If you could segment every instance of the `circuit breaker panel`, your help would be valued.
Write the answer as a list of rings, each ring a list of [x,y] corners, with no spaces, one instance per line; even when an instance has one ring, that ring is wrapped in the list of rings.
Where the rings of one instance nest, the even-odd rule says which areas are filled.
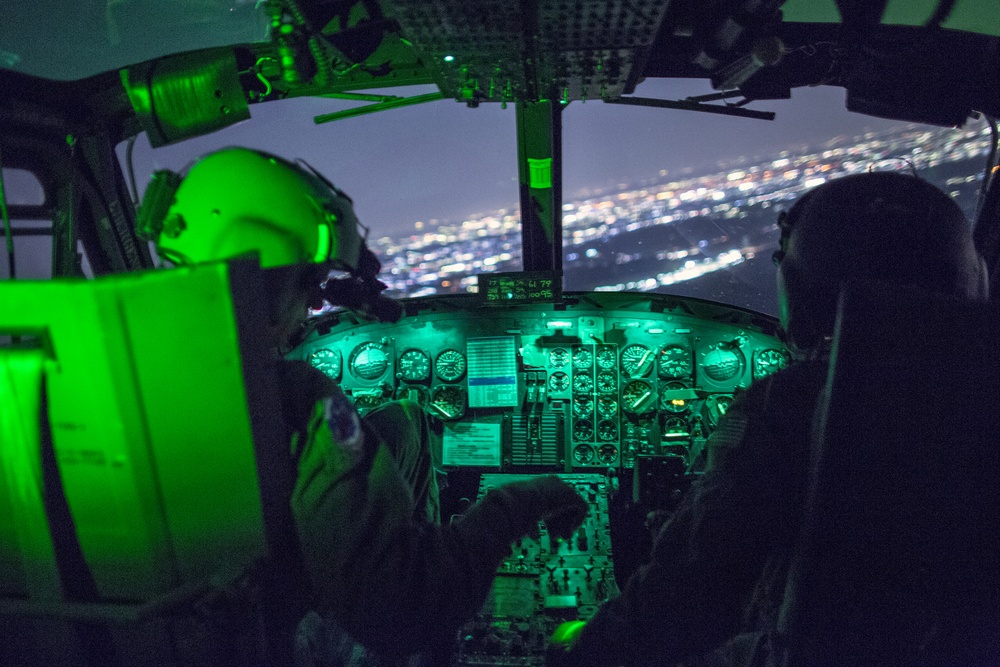
[[[559,624],[567,620],[591,618],[601,603],[619,593],[614,576],[608,510],[610,487],[607,477],[601,474],[561,474],[559,478],[574,487],[590,506],[589,514],[572,538],[562,541],[550,538],[542,523],[538,539],[526,538],[515,543],[509,556],[501,563],[491,592],[480,614],[461,630],[453,662],[453,667],[492,666],[542,666],[548,639]],[[483,474],[480,482],[479,497],[495,486],[532,477],[527,475]]]

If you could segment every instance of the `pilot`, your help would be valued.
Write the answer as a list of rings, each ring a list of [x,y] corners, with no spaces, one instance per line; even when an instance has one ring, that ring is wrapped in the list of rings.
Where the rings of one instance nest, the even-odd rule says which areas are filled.
[[[450,524],[441,526],[432,456],[436,426],[415,402],[394,402],[361,418],[336,383],[303,361],[278,361],[284,415],[297,477],[289,498],[301,555],[312,586],[314,610],[300,626],[296,650],[301,664],[336,664],[365,655],[372,664],[388,665],[453,638],[457,628],[481,608],[497,568],[512,542],[536,530],[539,520],[546,520],[555,535],[570,536],[582,522],[588,507],[574,489],[552,476],[497,487]],[[162,224],[152,226],[159,256],[182,266],[256,253],[263,269],[270,314],[266,329],[276,351],[305,322],[308,307],[319,308],[327,298],[394,316],[375,277],[380,265],[361,239],[350,199],[315,171],[272,155],[243,148],[225,148],[197,160],[163,206]],[[342,282],[326,279],[334,269],[351,274]]]
[[[774,628],[783,597],[786,569],[799,529],[799,511],[803,507],[812,416],[825,380],[839,292],[843,280],[858,279],[913,286],[970,301],[986,301],[988,288],[985,266],[974,247],[970,226],[958,206],[935,186],[915,176],[880,171],[835,179],[808,191],[779,220],[781,239],[775,257],[781,326],[794,356],[791,364],[738,396],[709,440],[708,472],[691,489],[675,514],[656,535],[650,560],[631,577],[619,598],[607,602],[587,624],[566,625],[555,635],[550,665],[593,666],[698,663],[728,639],[743,631]]]

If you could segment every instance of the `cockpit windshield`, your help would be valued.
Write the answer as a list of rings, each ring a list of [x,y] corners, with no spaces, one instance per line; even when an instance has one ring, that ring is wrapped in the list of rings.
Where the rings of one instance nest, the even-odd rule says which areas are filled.
[[[755,104],[777,113],[773,121],[674,110],[633,108],[575,101],[563,108],[563,289],[567,291],[652,292],[690,297],[777,315],[772,255],[777,243],[776,215],[806,189],[836,176],[871,170],[898,170],[917,173],[947,191],[973,219],[991,136],[985,121],[971,121],[961,130],[878,119],[845,112],[842,91],[832,88],[797,89],[791,100]],[[251,119],[213,134],[154,149],[142,135],[130,152],[123,142],[118,151],[127,171],[130,159],[140,197],[153,169],[183,169],[199,156],[226,145],[245,145],[308,162],[351,196],[361,221],[368,229],[368,243],[379,257],[390,296],[415,298],[475,292],[479,274],[522,270],[522,258],[514,109],[488,104],[472,110],[449,99],[319,124],[315,117],[368,103],[324,98],[299,98],[255,106]],[[706,82],[649,80],[637,87],[637,95],[679,100],[707,92]],[[379,95],[408,96],[427,94],[428,87],[375,91]]]

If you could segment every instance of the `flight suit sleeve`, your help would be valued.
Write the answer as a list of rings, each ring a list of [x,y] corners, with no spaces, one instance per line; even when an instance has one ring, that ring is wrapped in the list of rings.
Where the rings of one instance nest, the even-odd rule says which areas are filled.
[[[737,398],[708,442],[711,449],[709,470],[692,488],[673,517],[665,524],[655,539],[650,560],[633,574],[619,597],[604,604],[557,663],[581,667],[630,664],[671,664],[711,650],[740,629],[748,601],[767,561],[785,528],[776,526],[788,497],[786,476],[791,474],[784,453],[774,445],[768,420],[762,416],[767,391],[763,387]]]
[[[530,484],[512,484],[493,490],[448,526],[415,519],[413,493],[401,474],[389,448],[356,422],[357,416],[340,391],[318,403],[310,422],[310,434],[299,455],[297,485],[291,502],[306,566],[314,584],[318,610],[332,614],[350,635],[383,657],[397,657],[419,651],[441,641],[450,641],[458,627],[481,608],[500,562],[514,540],[532,531],[542,517],[577,501],[581,521],[587,508],[573,489],[554,478]]]

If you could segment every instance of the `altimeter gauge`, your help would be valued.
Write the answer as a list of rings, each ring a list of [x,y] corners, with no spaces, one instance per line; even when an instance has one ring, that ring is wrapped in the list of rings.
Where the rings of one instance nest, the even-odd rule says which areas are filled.
[[[409,382],[422,382],[428,380],[430,376],[430,358],[426,353],[418,349],[410,349],[403,352],[399,357],[397,374],[400,379]]]
[[[659,375],[663,378],[683,378],[688,377],[692,374],[693,368],[692,356],[690,350],[680,345],[667,345],[659,352]]]

